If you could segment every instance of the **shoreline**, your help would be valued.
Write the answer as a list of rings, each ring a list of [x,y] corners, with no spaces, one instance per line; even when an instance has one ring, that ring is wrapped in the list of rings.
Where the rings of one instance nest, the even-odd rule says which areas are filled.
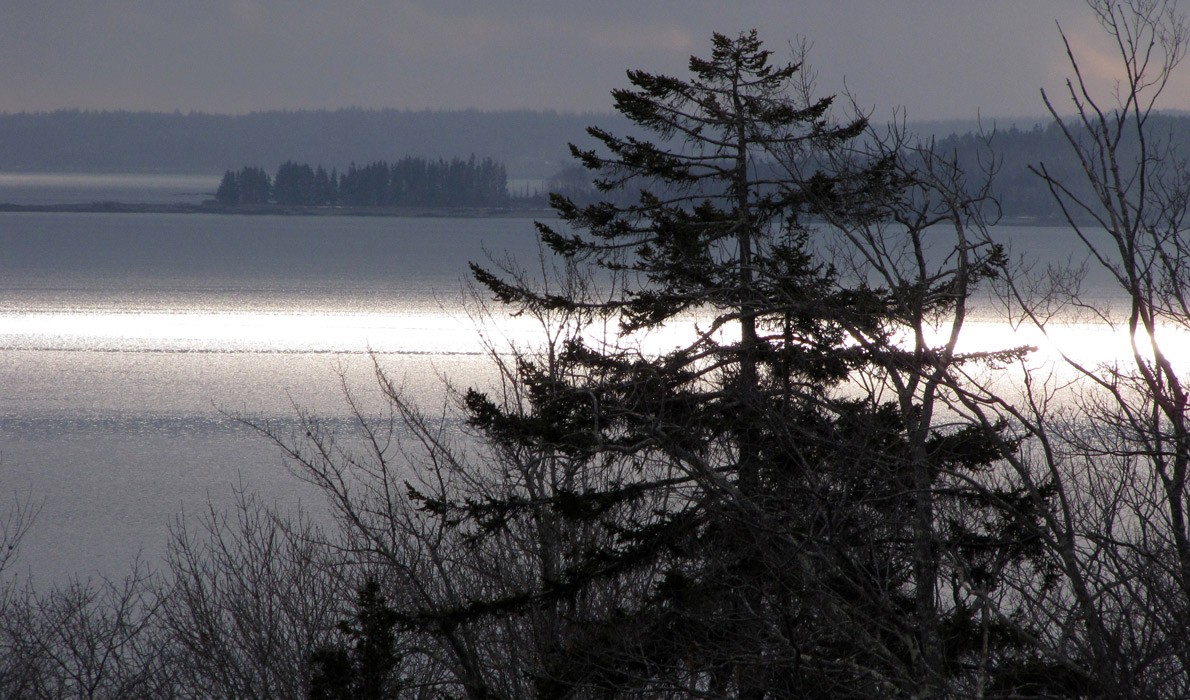
[[[30,204],[0,203],[0,213],[107,213],[130,214],[209,214],[213,215],[339,217],[440,218],[556,218],[556,212],[550,208],[401,207],[295,206],[271,204],[227,206],[213,203],[144,203],[109,201],[96,201],[88,203],[34,205]],[[1005,216],[991,226],[1033,226],[1043,228],[1066,227],[1070,224],[1064,220],[1025,216],[1014,217]]]
[[[200,214],[233,215],[316,216],[339,217],[337,216],[424,218],[537,218],[553,216],[553,209],[535,209],[444,207],[368,207],[290,206],[269,204],[226,206],[217,204],[161,203],[137,203],[110,201],[97,201],[88,203],[36,205],[32,204],[0,203],[0,212],[25,213],[109,213],[132,214]]]

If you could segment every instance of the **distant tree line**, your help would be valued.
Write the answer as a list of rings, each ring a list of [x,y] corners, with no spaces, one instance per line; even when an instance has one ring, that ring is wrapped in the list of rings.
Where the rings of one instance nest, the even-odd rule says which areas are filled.
[[[572,165],[560,169],[534,189],[510,193],[505,166],[491,158],[478,160],[473,156],[467,160],[407,157],[392,163],[381,161],[361,166],[353,164],[344,172],[287,161],[270,177],[262,168],[250,167],[226,172],[215,198],[224,205],[275,203],[286,205],[331,206],[388,206],[548,208],[551,193],[561,194],[582,205],[605,201],[628,205],[648,183],[638,181],[612,191],[599,192],[583,169]],[[994,199],[998,213],[1008,218],[1061,221],[1062,210],[1028,165],[1043,164],[1052,175],[1076,182],[1080,164],[1071,158],[1062,130],[1055,124],[1022,129],[1017,127],[951,135],[937,141],[938,152],[947,154],[964,173],[995,169]],[[1150,118],[1157,130],[1172,147],[1190,151],[1190,116],[1158,114]],[[1128,155],[1135,155],[1136,145],[1126,137],[1120,146]],[[1084,197],[1090,194],[1085,188],[1076,193]]]
[[[230,205],[249,204],[261,204],[270,201],[272,189],[270,177],[262,168],[246,166],[237,173],[230,170],[226,172],[216,193],[216,199],[222,204]]]
[[[345,172],[288,161],[280,165],[272,179],[261,167],[245,166],[238,171],[226,170],[216,194],[216,201],[224,205],[261,204],[270,202],[288,206],[377,206],[390,207],[413,206],[440,207],[504,207],[509,205],[508,178],[504,165],[490,158],[477,159],[473,154],[469,159],[436,160],[407,156],[393,163],[378,161],[362,167],[352,163]]]
[[[1084,167],[1071,153],[1067,135],[1057,122],[1022,129],[1014,126],[951,135],[937,141],[938,151],[953,159],[964,172],[982,172],[991,167],[995,170],[994,195],[1004,216],[1053,222],[1064,222],[1064,214],[1054,197],[1031,167],[1045,169],[1053,178],[1072,183],[1072,194],[1090,200],[1094,193],[1087,183],[1078,181]],[[1190,115],[1156,113],[1149,116],[1147,127],[1159,145],[1150,144],[1150,148],[1184,153],[1190,150]],[[1119,150],[1125,158],[1138,158],[1141,154],[1133,127],[1120,134]],[[1086,138],[1085,128],[1075,122],[1066,126],[1081,138]],[[1072,212],[1079,218],[1086,217],[1088,212]]]

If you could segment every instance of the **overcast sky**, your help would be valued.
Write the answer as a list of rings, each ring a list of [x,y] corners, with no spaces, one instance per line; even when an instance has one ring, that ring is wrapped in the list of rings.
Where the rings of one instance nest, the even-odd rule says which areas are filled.
[[[1079,0],[593,0],[104,0],[0,0],[0,113],[71,108],[237,113],[275,109],[337,108],[610,110],[609,89],[625,85],[625,68],[682,74],[689,54],[706,54],[712,31],[734,34],[753,27],[784,58],[798,38],[812,43],[810,57],[822,95],[848,89],[863,104],[885,114],[902,107],[913,120],[1042,114],[1038,88],[1059,89],[1067,70],[1055,20],[1060,22],[1093,71],[1107,65],[1092,17]],[[1190,90],[1177,88],[1166,107],[1190,108]]]

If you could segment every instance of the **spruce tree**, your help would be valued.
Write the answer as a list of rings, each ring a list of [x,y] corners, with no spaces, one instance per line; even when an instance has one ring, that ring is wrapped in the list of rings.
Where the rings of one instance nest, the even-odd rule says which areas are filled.
[[[375,579],[368,578],[358,592],[355,619],[340,622],[337,631],[350,642],[350,646],[322,646],[311,655],[310,663],[312,671],[309,700],[381,700],[388,697],[393,697],[398,686],[397,672],[402,659],[394,649],[397,614],[390,608]]]
[[[413,493],[427,512],[446,518],[481,541],[527,524],[539,534],[540,578],[458,607],[407,614],[404,623],[438,629],[493,615],[547,615],[551,632],[537,641],[535,679],[540,696],[559,697],[585,692],[653,692],[755,698],[937,695],[952,676],[963,677],[965,657],[983,635],[1016,656],[1018,640],[999,638],[971,620],[971,608],[928,606],[947,585],[969,585],[970,577],[945,580],[944,572],[978,567],[989,591],[1006,568],[1031,556],[1031,514],[1010,491],[957,486],[944,475],[986,473],[1014,443],[993,427],[911,430],[912,396],[902,406],[858,393],[855,379],[923,365],[893,342],[905,292],[838,276],[817,238],[820,226],[863,227],[915,203],[913,174],[894,148],[852,158],[867,121],[833,122],[830,99],[805,99],[796,88],[800,64],[774,65],[754,31],[734,38],[715,34],[710,59],[692,57],[687,80],[630,70],[632,88],[613,91],[616,108],[653,139],[589,129],[595,148],[571,148],[601,191],[638,190],[635,203],[604,201],[581,206],[558,194],[551,198],[561,224],[537,224],[544,243],[571,264],[603,271],[604,295],[545,292],[520,278],[473,265],[474,276],[501,302],[519,310],[595,315],[619,323],[613,338],[575,338],[541,362],[522,358],[517,373],[530,405],[510,407],[474,390],[466,396],[472,421],[493,443],[552,464],[546,485],[509,482],[500,497],[450,500]],[[679,326],[693,328],[685,342],[672,350],[648,353],[635,342],[641,335]],[[952,280],[927,280],[911,295],[942,308],[956,303]],[[993,249],[963,279],[992,275],[1001,258]],[[941,524],[936,498],[956,505],[957,520]],[[965,562],[947,570],[942,559]]]
[[[231,170],[226,170],[222,178],[220,184],[216,192],[216,201],[223,205],[236,205],[240,203],[240,198],[238,177],[235,172]]]

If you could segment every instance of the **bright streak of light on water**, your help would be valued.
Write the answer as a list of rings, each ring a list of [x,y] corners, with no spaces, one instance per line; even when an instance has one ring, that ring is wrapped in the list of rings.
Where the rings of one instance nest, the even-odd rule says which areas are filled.
[[[181,312],[102,312],[0,313],[0,348],[21,349],[150,352],[204,352],[345,353],[364,352],[424,354],[479,354],[485,350],[475,329],[466,318],[448,314],[358,313]],[[510,319],[502,330],[517,336],[528,336],[532,330],[532,322]]]
[[[484,335],[524,349],[540,345],[545,334],[540,323],[529,317],[499,316],[488,320],[481,334],[474,321],[461,313],[397,312],[361,313],[225,311],[183,312],[118,310],[106,311],[0,312],[0,348],[11,350],[41,350],[129,352],[182,352],[357,353],[458,355],[485,354]],[[1100,323],[1053,323],[1044,330],[1035,326],[983,320],[965,323],[957,348],[958,353],[986,352],[1024,346],[1037,348],[1029,355],[1029,366],[1060,364],[1065,357],[1088,366],[1132,361],[1133,350],[1125,330]],[[688,344],[705,321],[685,319],[631,338],[646,352],[663,352]],[[1158,339],[1165,353],[1177,363],[1190,356],[1190,330],[1170,327],[1159,330]],[[616,336],[614,326],[594,328],[585,335],[591,343]],[[925,339],[934,348],[946,341],[947,327],[929,328]],[[1152,356],[1143,337],[1137,343],[1143,357]],[[718,340],[727,341],[732,336],[730,328],[715,335]]]
[[[1052,323],[1043,330],[1032,324],[1014,325],[1002,322],[974,321],[964,324],[956,350],[960,353],[987,352],[1025,346],[1036,348],[1027,357],[1026,366],[1037,368],[1060,368],[1069,360],[1090,368],[1106,365],[1128,365],[1134,362],[1134,351],[1126,329],[1102,323]],[[1190,369],[1185,363],[1190,359],[1190,330],[1178,327],[1166,327],[1158,330],[1157,340],[1164,353],[1174,362],[1174,366],[1183,370]],[[1143,358],[1152,359],[1151,344],[1142,332],[1137,334],[1137,349]],[[926,340],[936,346],[946,340],[946,329],[932,329]]]

